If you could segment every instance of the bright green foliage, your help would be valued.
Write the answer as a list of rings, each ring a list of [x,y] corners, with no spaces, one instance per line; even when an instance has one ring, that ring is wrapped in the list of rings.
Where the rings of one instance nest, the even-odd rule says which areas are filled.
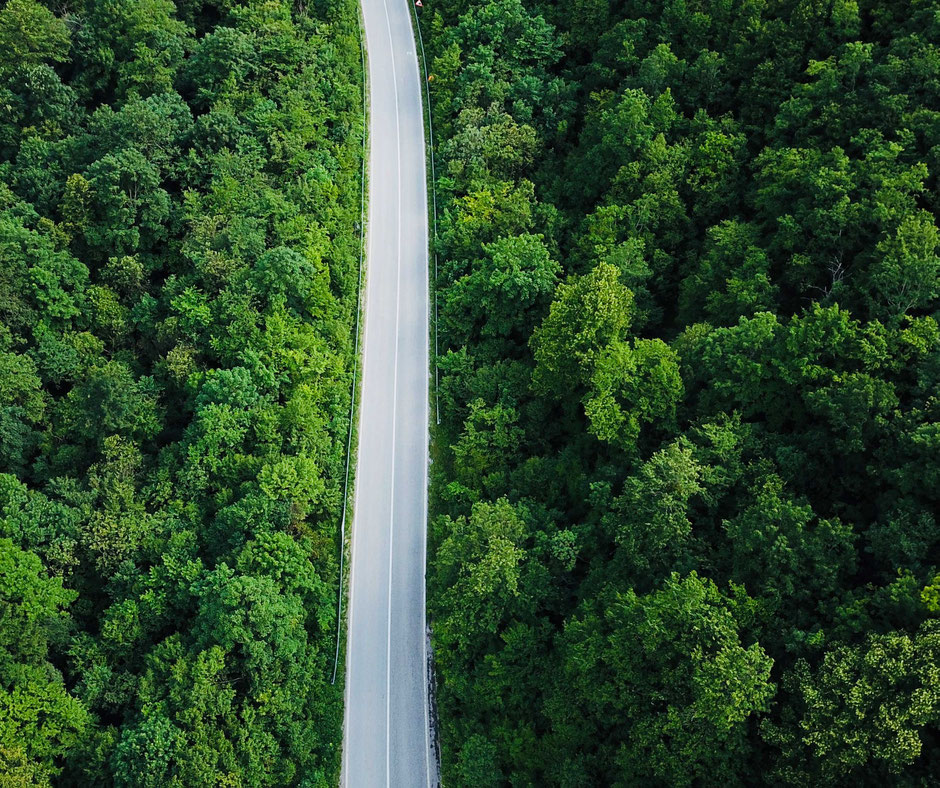
[[[0,539],[0,707],[0,746],[9,758],[17,759],[20,752],[25,762],[33,764],[35,777],[39,778],[54,771],[57,760],[75,746],[89,722],[88,712],[76,698],[69,694],[58,671],[47,661],[51,639],[62,641],[67,617],[65,609],[78,595],[63,588],[61,578],[47,577],[37,556],[16,547],[10,539]],[[15,771],[10,764],[3,767]]]
[[[784,492],[779,477],[773,475],[757,481],[743,501],[751,500],[732,520],[722,523],[732,547],[731,577],[759,596],[772,614],[778,614],[784,608],[789,621],[799,621],[817,600],[833,598],[838,593],[855,562],[854,537],[850,528],[835,519],[814,521],[811,508],[793,501]]]
[[[693,319],[703,312],[712,324],[733,325],[741,316],[750,317],[759,312],[771,309],[775,299],[775,289],[770,281],[769,258],[757,244],[757,234],[752,226],[729,221],[710,228],[704,251],[699,261],[698,272],[683,281],[685,308]],[[704,305],[687,303],[704,297]]]
[[[455,344],[470,342],[479,345],[491,345],[495,354],[505,355],[532,331],[533,322],[530,316],[533,309],[543,305],[554,290],[559,267],[551,258],[541,236],[523,235],[502,238],[484,246],[484,258],[474,263],[471,273],[459,279],[450,290],[444,312],[447,332]]]
[[[689,785],[709,779],[724,785],[734,782],[746,743],[747,721],[754,713],[765,710],[774,688],[768,681],[772,662],[758,645],[743,646],[738,629],[749,624],[753,602],[736,590],[729,600],[712,583],[693,574],[683,580],[674,574],[661,589],[644,596],[600,593],[596,610],[576,616],[566,629],[562,645],[567,670],[548,706],[555,725],[556,745],[572,755],[585,750],[584,766],[595,784],[631,785],[643,780],[656,780],[669,785]]]
[[[10,0],[0,11],[0,51],[4,52],[2,69],[35,66],[46,61],[61,62],[67,60],[70,40],[66,23],[52,14],[48,9],[35,0]]]
[[[685,439],[679,439],[656,453],[639,468],[636,474],[625,481],[622,494],[615,499],[603,520],[608,537],[612,537],[618,548],[618,570],[628,573],[635,586],[645,586],[661,575],[663,569],[672,565],[682,565],[682,557],[691,548],[693,504],[696,498],[706,493],[702,484],[706,471],[695,458],[691,447]]]
[[[869,275],[874,309],[879,311],[889,319],[930,305],[940,294],[940,257],[937,252],[940,238],[932,216],[924,210],[904,220],[894,235],[883,240],[876,246],[876,254],[880,259],[873,267]]]
[[[887,781],[921,756],[923,729],[940,718],[940,634],[935,621],[923,625],[916,634],[896,633],[870,636],[865,643],[854,647],[840,646],[826,652],[821,665],[814,671],[802,660],[783,678],[797,697],[792,711],[798,715],[795,734],[768,724],[768,737],[779,742],[786,760],[780,775],[789,782],[811,784],[811,779],[829,781],[852,779],[864,770],[882,774]]]
[[[585,411],[590,423],[589,431],[600,439],[615,442],[629,450],[635,443],[644,424],[653,424],[667,428],[675,422],[676,408],[682,394],[682,382],[675,352],[660,340],[637,339],[632,348],[625,343],[615,343],[598,359],[591,380],[591,390],[585,402]]]
[[[610,264],[601,264],[586,276],[561,284],[547,316],[532,338],[533,354],[537,364],[532,380],[539,390],[563,392],[585,385],[592,377],[602,355],[625,338],[629,325],[633,294],[619,282],[619,271]]]
[[[921,593],[921,600],[930,613],[940,613],[940,575],[934,577],[931,583],[924,587]]]
[[[437,528],[450,534],[442,542],[439,554],[443,585],[450,589],[441,602],[449,617],[440,621],[438,635],[443,639],[466,643],[476,640],[485,632],[495,633],[499,624],[519,590],[520,565],[526,556],[518,546],[525,538],[525,524],[520,515],[504,498],[494,504],[476,504],[469,519],[441,523]]]
[[[940,172],[940,2],[845,0],[567,2],[432,0],[421,17],[432,80],[428,84],[437,154],[440,425],[433,467],[429,592],[437,668],[443,771],[446,784],[506,786],[688,785],[927,786],[940,774],[933,621],[940,609],[940,402],[938,183]]]
[[[357,279],[362,116],[358,12],[355,3],[305,4],[274,0],[81,0],[65,3],[12,0],[0,4],[0,690],[0,786],[327,786],[338,778],[342,687],[330,685],[338,575],[336,542],[348,421]],[[557,266],[534,252],[532,306],[551,296]]]

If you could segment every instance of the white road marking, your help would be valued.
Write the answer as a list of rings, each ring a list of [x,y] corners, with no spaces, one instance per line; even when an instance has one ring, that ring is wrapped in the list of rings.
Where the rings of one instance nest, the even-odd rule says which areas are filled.
[[[397,249],[395,343],[393,370],[391,467],[388,574],[387,605],[386,684],[386,787],[390,788],[390,729],[391,707],[391,631],[392,609],[392,577],[394,545],[394,522],[395,474],[397,417],[398,363],[399,347],[401,263],[401,241],[402,229],[401,224],[402,188],[400,121],[397,74],[387,0],[383,1],[391,59],[392,77],[394,86],[396,150],[397,160]]]

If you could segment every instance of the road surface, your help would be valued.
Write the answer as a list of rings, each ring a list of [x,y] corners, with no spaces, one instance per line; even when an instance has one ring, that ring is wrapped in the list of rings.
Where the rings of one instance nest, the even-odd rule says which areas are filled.
[[[422,94],[408,0],[361,0],[370,83],[369,214],[367,236],[367,271],[356,497],[351,553],[342,785],[353,788],[437,786],[437,767],[431,752],[425,611],[426,501],[428,454],[428,222]]]

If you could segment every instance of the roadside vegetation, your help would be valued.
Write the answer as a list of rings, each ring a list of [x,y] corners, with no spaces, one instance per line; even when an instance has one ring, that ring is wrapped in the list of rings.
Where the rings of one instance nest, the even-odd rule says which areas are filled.
[[[338,780],[343,688],[331,686],[340,514],[357,302],[359,187],[362,106],[357,5],[352,0],[293,2],[285,0],[10,0],[0,4],[0,784],[7,786],[329,786]]]
[[[421,20],[428,44],[440,207],[440,430],[434,467],[429,596],[438,674],[444,774],[450,786],[929,785],[940,772],[940,369],[937,208],[940,165],[940,7],[936,0],[660,0],[614,1],[433,0]]]

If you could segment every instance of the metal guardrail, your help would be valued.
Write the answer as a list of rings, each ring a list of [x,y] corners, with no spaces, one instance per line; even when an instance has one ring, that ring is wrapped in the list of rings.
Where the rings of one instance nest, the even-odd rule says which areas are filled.
[[[410,4],[415,28],[417,32],[421,53],[424,77],[424,94],[427,111],[428,147],[431,172],[431,181],[433,224],[434,296],[434,387],[436,418],[436,423],[440,425],[439,382],[438,362],[439,350],[438,303],[438,254],[437,250],[438,240],[438,212],[436,192],[436,172],[435,167],[433,125],[429,88],[430,76],[428,70],[421,27],[415,4],[410,0],[406,0]]]
[[[434,299],[434,388],[436,419],[436,424],[440,426],[439,373],[438,365],[439,351],[438,292],[438,210],[436,188],[436,173],[434,149],[433,122],[430,95],[430,75],[428,70],[421,26],[414,0],[403,0],[411,4],[413,23],[419,40],[424,77],[424,95],[427,112],[428,156],[430,164],[433,225],[433,245],[432,249],[434,265],[433,277]],[[437,780],[436,785],[440,788],[443,784],[440,774],[440,742],[436,716],[434,716],[430,731],[430,745],[436,761]],[[432,713],[435,706],[436,685],[433,667],[433,653],[431,653],[426,665],[429,696],[428,700]],[[431,625],[427,619],[426,642],[430,653]]]

